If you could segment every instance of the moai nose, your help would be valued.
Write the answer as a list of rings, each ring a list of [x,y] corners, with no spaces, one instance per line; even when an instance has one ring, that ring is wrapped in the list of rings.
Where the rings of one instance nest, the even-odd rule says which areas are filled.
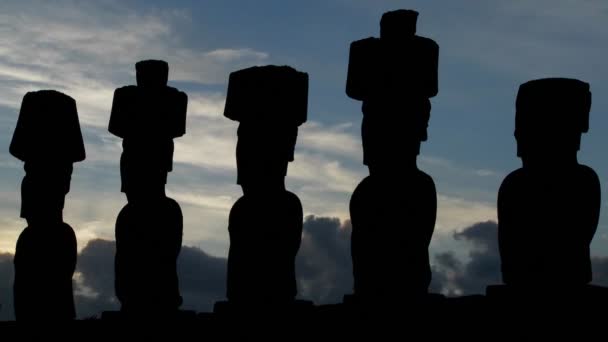
[[[380,38],[390,40],[407,38],[415,35],[417,22],[418,12],[413,10],[398,10],[384,13],[380,22]]]
[[[169,70],[168,63],[164,61],[160,60],[145,60],[136,63],[136,77],[138,86],[147,87],[162,87],[167,86],[168,80],[168,74]]]

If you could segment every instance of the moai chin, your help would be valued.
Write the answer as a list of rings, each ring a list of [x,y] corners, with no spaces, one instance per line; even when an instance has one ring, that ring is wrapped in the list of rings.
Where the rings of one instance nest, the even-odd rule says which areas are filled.
[[[591,279],[590,244],[598,224],[600,208],[600,185],[598,175],[589,167],[578,163],[577,158],[582,133],[588,132],[591,97],[588,83],[573,79],[557,78],[547,78],[530,81],[520,86],[516,102],[515,136],[517,143],[517,155],[522,159],[522,167],[508,175],[501,185],[498,196],[498,233],[503,280],[507,286],[525,291],[533,289],[543,292],[586,285]]]
[[[308,75],[286,66],[263,66],[240,70],[230,74],[224,115],[228,118],[239,122],[236,152],[238,173],[237,182],[242,187],[244,195],[236,201],[230,212],[229,223],[230,246],[228,259],[227,296],[231,304],[250,306],[254,304],[267,305],[280,305],[292,303],[296,295],[295,258],[300,245],[303,220],[302,206],[297,196],[286,190],[284,181],[288,163],[294,159],[294,150],[297,138],[298,126],[305,122],[307,114]]]
[[[353,262],[355,299],[365,302],[380,304],[402,300],[423,299],[426,295],[431,276],[428,253],[428,246],[433,233],[436,215],[436,192],[434,183],[431,177],[417,168],[416,161],[421,142],[427,139],[427,127],[431,109],[430,98],[438,93],[438,46],[433,40],[416,35],[417,12],[409,10],[399,10],[385,13],[382,17],[380,38],[369,38],[353,42],[350,48],[346,93],[351,98],[362,101],[363,118],[362,123],[363,163],[368,166],[370,173],[358,186],[353,193],[350,204],[352,227],[351,249]]]
[[[76,318],[72,285],[72,277],[76,266],[77,248],[75,233],[72,228],[64,222],[62,213],[66,194],[69,192],[73,163],[85,160],[85,152],[75,100],[70,97],[52,89],[28,93],[24,96],[18,120],[9,149],[11,154],[24,162],[25,176],[22,181],[21,196],[22,194],[21,217],[27,220],[28,225],[20,235],[17,242],[14,263],[15,270],[14,291],[15,316],[19,320],[68,320]]]
[[[183,302],[179,293],[176,264],[181,247],[183,228],[183,218],[179,204],[164,193],[168,174],[172,169],[174,145],[173,139],[186,134],[187,94],[167,85],[168,77],[168,63],[157,60],[147,60],[136,63],[136,74],[137,84],[115,89],[109,128],[109,132],[123,139],[123,151],[120,162],[121,178],[121,191],[127,195],[128,204],[121,210],[116,223],[116,234],[117,248],[115,264],[115,286],[116,294],[122,305],[122,312],[136,315],[174,314]]]

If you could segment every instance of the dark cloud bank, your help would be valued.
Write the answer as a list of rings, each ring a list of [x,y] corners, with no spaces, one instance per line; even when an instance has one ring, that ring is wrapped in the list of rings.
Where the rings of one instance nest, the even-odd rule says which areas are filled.
[[[302,243],[297,260],[297,269],[300,297],[312,300],[316,303],[332,303],[341,301],[344,294],[352,292],[352,268],[350,258],[350,239],[351,227],[349,221],[343,222],[336,218],[308,216],[305,221]],[[467,260],[461,260],[452,252],[436,254],[433,259],[433,280],[431,286],[432,291],[452,295],[483,293],[486,285],[500,283],[500,263],[497,245],[497,224],[489,221],[475,224],[455,234],[454,239],[468,243],[470,248]],[[97,316],[100,312],[119,308],[113,291],[113,266],[115,242],[97,239],[89,242],[79,255],[75,287],[78,317]],[[210,312],[215,301],[223,299],[225,295],[226,259],[209,255],[199,248],[183,247],[180,255],[178,268],[181,292],[184,299],[183,308]],[[11,254],[0,254],[0,320],[12,319],[12,291],[13,267]],[[608,258],[593,258],[594,283],[608,286]]]

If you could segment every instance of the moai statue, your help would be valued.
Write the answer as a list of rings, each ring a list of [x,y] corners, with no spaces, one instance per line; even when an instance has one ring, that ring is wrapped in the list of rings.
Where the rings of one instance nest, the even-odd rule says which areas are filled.
[[[436,190],[432,177],[417,168],[417,159],[422,141],[427,141],[427,128],[431,107],[429,99],[438,93],[438,46],[433,40],[415,35],[418,12],[410,10],[398,10],[383,14],[380,24],[380,38],[369,38],[352,42],[350,52],[346,92],[349,97],[362,101],[362,126],[363,162],[368,166],[370,174],[355,189],[350,202],[352,229],[351,251],[353,263],[355,299],[360,302],[379,304],[404,300],[425,299],[431,279],[428,248],[434,229],[436,214]]]
[[[120,162],[121,178],[121,191],[125,193],[129,203],[119,213],[116,224],[115,290],[123,313],[137,315],[174,314],[183,302],[179,292],[176,264],[181,248],[183,225],[182,212],[177,202],[165,195],[165,187],[168,174],[171,170],[174,146],[173,139],[185,134],[187,104],[187,94],[168,86],[168,65],[165,61],[147,60],[136,63],[137,84],[115,89],[109,128],[111,133],[123,139],[123,151]]]
[[[498,234],[503,280],[507,287],[529,291],[540,290],[545,293],[553,288],[557,291],[575,287],[582,288],[591,281],[590,244],[598,224],[600,208],[600,182],[595,172],[589,167],[578,163],[577,158],[582,134],[588,131],[591,96],[588,83],[573,79],[557,78],[549,78],[530,81],[520,86],[516,102],[515,136],[517,143],[517,155],[522,161],[522,167],[508,175],[501,185],[498,196]]]
[[[297,292],[295,269],[295,258],[300,246],[303,222],[303,210],[299,197],[285,189],[285,178],[289,162],[294,160],[294,152],[299,126],[307,120],[308,75],[287,66],[262,66],[240,70],[230,74],[224,115],[228,118],[239,122],[236,155],[238,173],[236,182],[243,188],[243,196],[237,200],[230,212],[228,229],[230,237],[227,278],[227,297],[230,304],[242,307],[288,305],[293,302]]]
[[[63,222],[63,212],[65,196],[69,192],[73,163],[83,161],[86,157],[75,100],[64,94],[51,90],[26,93],[23,99],[16,128],[10,146],[10,153],[24,162],[25,176],[22,182],[21,218],[26,219],[28,225],[18,238],[14,260],[15,273],[14,286],[14,299],[15,315],[18,320],[70,320],[75,318],[72,279],[76,264],[77,252],[77,244],[74,231],[67,223]]]

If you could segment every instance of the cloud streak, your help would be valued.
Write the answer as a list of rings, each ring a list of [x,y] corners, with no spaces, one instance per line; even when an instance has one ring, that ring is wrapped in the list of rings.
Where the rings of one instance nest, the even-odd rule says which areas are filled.
[[[8,132],[12,133],[21,99],[25,92],[45,88],[54,88],[73,96],[77,101],[87,152],[87,160],[75,166],[71,193],[67,197],[65,219],[75,228],[81,249],[91,238],[112,238],[115,217],[125,201],[119,190],[119,162],[122,141],[106,132],[113,90],[121,85],[134,83],[134,63],[140,59],[161,58],[170,63],[170,82],[176,82],[188,92],[189,100],[187,135],[175,140],[174,170],[169,176],[168,193],[182,204],[185,217],[185,242],[207,248],[215,255],[224,255],[227,244],[226,220],[231,205],[240,195],[240,189],[235,185],[236,173],[235,149],[237,124],[222,117],[225,95],[225,86],[229,72],[245,66],[269,63],[270,53],[251,47],[217,46],[206,49],[193,48],[179,29],[192,23],[188,13],[180,10],[144,10],[132,8],[122,2],[110,1],[91,3],[27,1],[9,3],[0,18],[0,105],[7,106],[0,113]],[[348,204],[352,191],[368,172],[361,163],[361,148],[358,123],[348,122],[329,124],[312,120],[300,128],[295,161],[290,165],[287,180],[289,188],[300,196],[307,214],[336,216],[343,220],[348,219]],[[443,193],[439,198],[438,230],[448,232],[456,227],[495,217],[491,206],[477,200]],[[5,223],[0,251],[12,252],[14,241],[26,223],[18,219],[19,192],[7,196],[2,210],[15,219]],[[7,166],[3,171],[18,183],[23,171]],[[10,156],[3,154],[0,165],[8,165]],[[455,172],[445,164],[431,167]],[[457,172],[474,174],[474,170],[463,169]]]

